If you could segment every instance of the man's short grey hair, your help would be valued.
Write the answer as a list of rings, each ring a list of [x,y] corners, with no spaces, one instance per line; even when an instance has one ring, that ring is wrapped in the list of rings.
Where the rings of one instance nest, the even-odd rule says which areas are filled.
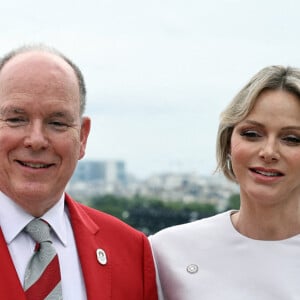
[[[80,99],[80,115],[82,116],[85,110],[86,102],[86,88],[84,78],[82,73],[78,66],[74,63],[67,57],[55,48],[48,46],[44,44],[35,44],[31,45],[25,45],[18,48],[14,49],[7,53],[1,58],[0,59],[0,72],[7,62],[9,61],[16,56],[23,53],[35,51],[44,52],[50,53],[56,55],[61,58],[68,64],[69,64],[74,71],[75,74],[78,82]]]

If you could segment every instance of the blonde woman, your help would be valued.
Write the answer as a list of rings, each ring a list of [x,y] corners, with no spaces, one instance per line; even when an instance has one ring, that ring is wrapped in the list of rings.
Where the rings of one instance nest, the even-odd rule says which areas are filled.
[[[299,299],[300,291],[300,140],[300,69],[280,66],[270,66],[259,71],[237,95],[222,113],[217,138],[217,167],[228,178],[240,185],[240,209],[236,211],[228,211],[209,218],[165,229],[150,238],[158,271],[157,279],[160,286],[160,299],[173,300],[223,300],[252,300]]]

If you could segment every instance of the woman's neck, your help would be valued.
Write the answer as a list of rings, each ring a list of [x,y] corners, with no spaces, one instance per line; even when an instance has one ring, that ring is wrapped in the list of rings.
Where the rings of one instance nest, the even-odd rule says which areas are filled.
[[[239,212],[232,214],[231,218],[233,225],[237,231],[246,236],[253,239],[262,240],[279,240],[286,239],[295,235],[300,234],[300,207],[292,210],[288,209],[271,207],[256,208],[251,208],[247,205],[246,207],[242,205]]]

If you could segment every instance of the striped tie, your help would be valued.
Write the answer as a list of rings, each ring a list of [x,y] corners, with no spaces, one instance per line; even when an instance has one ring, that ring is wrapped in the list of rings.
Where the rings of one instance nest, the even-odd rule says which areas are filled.
[[[27,266],[25,273],[24,290],[28,300],[58,300],[62,299],[61,279],[59,265],[58,256],[52,244],[50,236],[50,226],[44,221],[40,219],[34,219],[25,227],[25,231],[36,241],[37,245],[36,249]]]

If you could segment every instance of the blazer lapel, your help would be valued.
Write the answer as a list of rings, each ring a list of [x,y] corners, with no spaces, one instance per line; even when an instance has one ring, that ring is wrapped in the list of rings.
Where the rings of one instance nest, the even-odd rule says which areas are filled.
[[[5,240],[1,228],[0,230],[0,299],[13,300],[26,300],[25,294],[12,260]]]
[[[109,249],[105,249],[104,244],[99,235],[99,226],[93,222],[93,221],[86,213],[82,207],[67,195],[66,196],[66,202],[68,206],[70,214],[70,218],[76,242],[79,257],[86,287],[87,296],[88,300],[111,299],[111,269],[109,261]],[[107,264],[99,262],[97,258],[97,251],[99,248],[105,252],[107,259]]]

